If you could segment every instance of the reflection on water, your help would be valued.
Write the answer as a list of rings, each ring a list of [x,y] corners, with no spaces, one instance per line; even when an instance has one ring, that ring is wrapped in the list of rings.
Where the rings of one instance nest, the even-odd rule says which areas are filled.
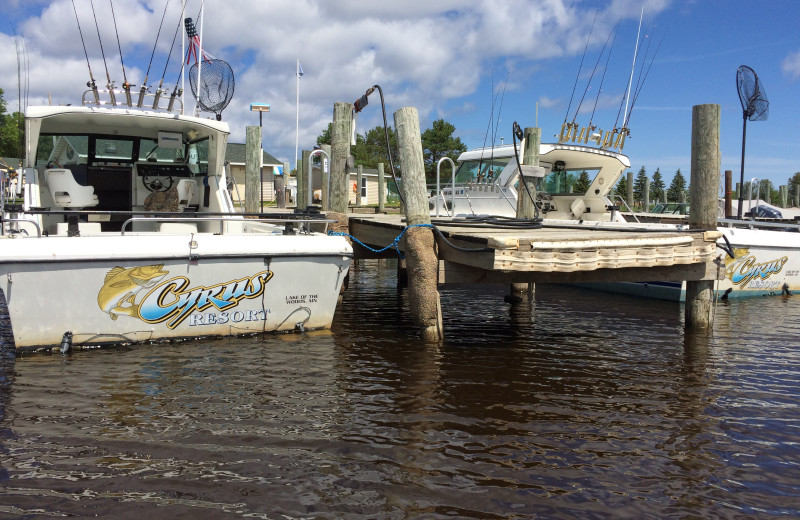
[[[362,262],[356,267],[333,331],[165,344],[13,359],[6,329],[0,367],[0,517],[41,516],[188,517],[325,518],[465,518],[750,517],[800,515],[800,465],[799,356],[794,347],[800,327],[800,300],[776,298],[720,305],[711,336],[683,336],[682,309],[675,304],[591,293],[567,287],[539,285],[533,299],[513,306],[503,302],[504,287],[447,289],[442,295],[447,340],[440,346],[421,343],[408,320],[406,295],[395,290],[395,263]]]

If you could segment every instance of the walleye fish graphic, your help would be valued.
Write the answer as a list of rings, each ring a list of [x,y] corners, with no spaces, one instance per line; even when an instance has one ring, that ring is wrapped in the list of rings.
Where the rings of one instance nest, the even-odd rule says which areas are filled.
[[[112,320],[116,320],[119,315],[127,315],[138,318],[139,306],[135,301],[136,295],[143,289],[149,289],[153,287],[165,276],[170,272],[163,270],[164,264],[158,264],[126,268],[118,266],[111,269],[107,274],[97,299],[99,307],[105,312],[109,314]]]

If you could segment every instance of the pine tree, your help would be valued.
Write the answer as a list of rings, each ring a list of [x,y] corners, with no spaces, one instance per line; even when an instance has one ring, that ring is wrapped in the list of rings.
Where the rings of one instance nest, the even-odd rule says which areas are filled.
[[[670,202],[681,202],[685,200],[686,185],[686,181],[679,168],[675,174],[667,192],[667,200]]]
[[[647,179],[646,171],[644,166],[642,166],[639,171],[634,181],[634,185],[633,189],[634,193],[634,200],[639,202],[641,206],[644,202]]]
[[[590,184],[590,180],[587,171],[583,170],[580,174],[573,187],[573,192],[582,194],[588,191]]]
[[[652,201],[663,202],[664,194],[665,184],[662,177],[660,173],[660,168],[657,168],[653,175],[650,186],[650,200]]]

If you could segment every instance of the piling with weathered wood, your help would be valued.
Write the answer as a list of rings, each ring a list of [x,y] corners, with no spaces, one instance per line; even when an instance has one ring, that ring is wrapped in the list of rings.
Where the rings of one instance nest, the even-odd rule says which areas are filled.
[[[724,180],[724,212],[725,218],[732,218],[732,170],[726,170]]]
[[[692,113],[691,172],[690,214],[689,223],[690,229],[700,229],[717,230],[717,199],[720,164],[719,132],[720,128],[720,105],[715,104],[694,105]],[[708,328],[713,325],[713,304],[714,280],[686,281],[685,328]]]
[[[378,174],[378,212],[380,213],[384,212],[385,208],[385,191],[384,164],[379,162],[377,166]]]
[[[630,210],[633,211],[634,209],[634,182],[633,171],[627,172],[626,201]]]
[[[520,171],[520,181],[518,190],[516,214],[517,218],[525,218],[530,219],[535,217],[535,206],[534,202],[536,194],[535,177],[523,175]],[[541,128],[524,128],[524,140],[522,164],[539,167],[539,155],[541,139]]]
[[[410,228],[405,231],[405,257],[409,282],[409,295],[412,318],[419,327],[422,338],[427,341],[441,341],[443,337],[440,302],[438,287],[438,260],[435,250],[435,238],[432,228],[412,226],[430,225],[430,218],[418,113],[414,107],[404,107],[395,112],[394,117],[398,147],[398,155],[403,174],[402,188],[405,201],[406,223]]]
[[[329,207],[330,211],[346,214],[349,200],[348,189],[348,175],[347,164],[350,153],[350,147],[353,104],[337,101],[334,105],[331,135],[331,147],[330,198]]]
[[[358,165],[357,169],[356,192],[356,207],[360,207],[362,204],[362,190],[361,190],[363,175],[363,165]]]
[[[245,211],[248,213],[257,213],[261,212],[261,149],[262,129],[258,126],[246,126],[246,133],[245,158]]]

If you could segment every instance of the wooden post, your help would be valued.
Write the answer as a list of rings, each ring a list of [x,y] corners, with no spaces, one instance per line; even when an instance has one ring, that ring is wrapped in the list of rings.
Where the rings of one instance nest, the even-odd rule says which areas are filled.
[[[531,197],[535,198],[536,193],[535,182],[535,177],[520,175],[520,181],[518,189],[516,214],[517,218],[523,218],[530,219],[535,217],[535,209],[534,202]],[[541,139],[541,128],[524,128],[524,138],[523,157],[522,164],[534,166],[539,166],[539,155]],[[531,198],[527,195],[530,190]],[[528,190],[524,187],[527,186]]]
[[[634,211],[634,202],[633,198],[634,196],[634,192],[633,188],[634,180],[633,172],[629,171],[627,174],[627,193],[626,195],[627,199],[626,201],[630,210],[630,211]]]
[[[442,341],[443,335],[438,287],[438,260],[435,253],[435,239],[432,228],[427,227],[410,227],[405,233],[405,252],[409,281],[409,294],[412,317],[420,329],[422,338],[427,341]],[[430,224],[430,217],[418,114],[417,110],[411,106],[395,111],[394,116],[398,147],[398,154],[403,174],[402,187],[406,204],[405,208],[407,224],[411,226]]]
[[[779,187],[780,200],[781,208],[785,208],[787,207],[788,195],[788,191],[787,186],[783,185]]]
[[[356,187],[357,185],[356,194],[356,207],[360,207],[362,204],[362,190],[361,190],[363,175],[363,166],[358,164],[357,171],[357,176]]]
[[[644,201],[644,205],[643,209],[645,212],[649,212],[650,206],[650,199],[649,201],[650,193],[650,180],[649,178],[645,178]]]
[[[289,174],[289,163],[284,163],[283,168],[283,175],[273,175],[273,188],[277,208],[285,208],[286,206],[284,189],[286,176]]]
[[[717,229],[717,199],[720,162],[719,134],[720,128],[720,105],[714,104],[694,105],[692,115],[691,172],[691,191],[689,225],[690,229]],[[713,324],[713,300],[714,280],[687,281],[686,285],[685,324],[686,329],[697,328],[710,328]]]
[[[330,196],[329,191],[331,167],[331,145],[326,144],[322,144],[321,148],[328,157],[323,156],[323,168],[321,194],[322,192],[321,205],[324,211],[329,210],[329,198]]]
[[[378,212],[382,214],[385,210],[385,188],[384,167],[384,163],[378,163],[377,167],[378,173]]]
[[[732,185],[732,170],[726,170],[725,173],[724,184],[725,182],[724,189],[725,198],[724,201],[724,212],[725,218],[732,218],[732,191],[731,193]]]
[[[306,150],[302,150],[302,162],[298,162],[297,177],[297,203],[296,205],[297,209],[305,209],[308,205],[308,195],[310,187],[308,185],[308,170],[310,162],[310,151]]]
[[[334,105],[331,138],[331,182],[329,207],[330,211],[346,214],[349,200],[347,160],[350,154],[350,147],[353,104],[337,101]]]
[[[261,181],[260,177],[261,169],[261,127],[257,126],[246,126],[245,171],[245,212],[250,213],[260,213],[261,188]]]

